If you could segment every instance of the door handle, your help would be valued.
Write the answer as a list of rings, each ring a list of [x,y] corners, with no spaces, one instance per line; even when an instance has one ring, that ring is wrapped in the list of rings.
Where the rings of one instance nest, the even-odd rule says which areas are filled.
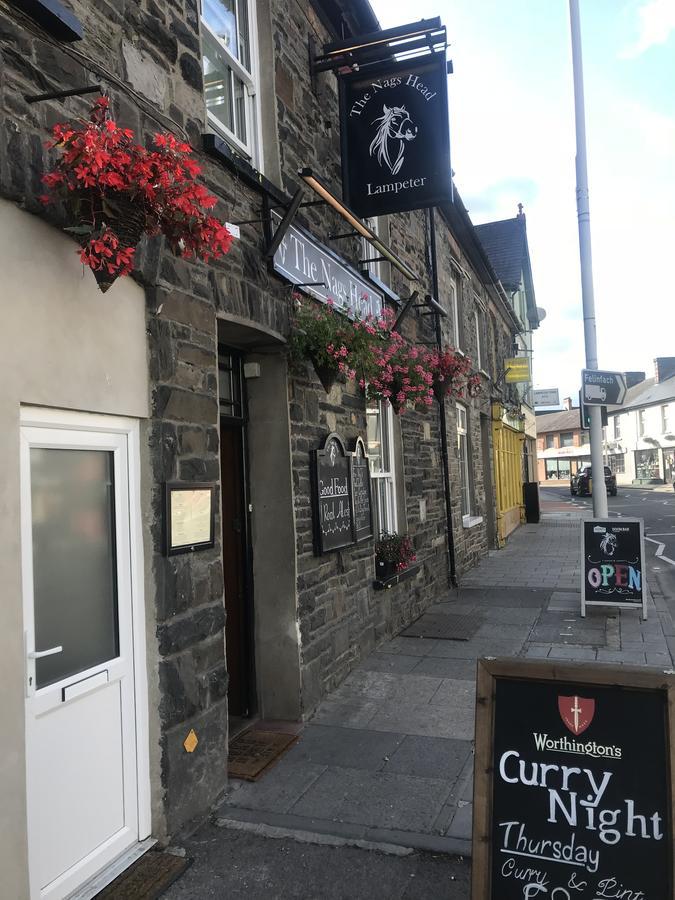
[[[32,651],[27,653],[28,659],[38,659],[49,656],[59,653],[63,652],[63,646],[58,646],[46,650],[40,651]]]

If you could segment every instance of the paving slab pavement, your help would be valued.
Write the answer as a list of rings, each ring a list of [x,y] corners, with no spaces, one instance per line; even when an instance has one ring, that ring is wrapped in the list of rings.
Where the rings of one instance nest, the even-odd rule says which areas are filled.
[[[488,556],[462,580],[461,588],[430,609],[436,615],[466,613],[480,616],[480,624],[472,639],[463,641],[399,636],[385,643],[360,664],[334,692],[323,701],[303,731],[297,744],[255,784],[233,780],[216,819],[223,826],[253,831],[260,828],[280,829],[283,834],[313,835],[319,840],[331,839],[469,856],[471,851],[473,742],[476,659],[486,655],[646,665],[671,668],[673,662],[667,637],[675,634],[673,624],[662,597],[651,598],[648,621],[642,621],[637,610],[588,608],[585,620],[580,617],[580,544],[578,515],[544,517],[539,525],[524,525],[511,536],[505,548]]]

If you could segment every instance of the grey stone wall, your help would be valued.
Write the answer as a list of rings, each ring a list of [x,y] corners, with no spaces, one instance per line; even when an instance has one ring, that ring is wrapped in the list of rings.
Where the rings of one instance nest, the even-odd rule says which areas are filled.
[[[171,256],[158,238],[141,242],[133,277],[146,287],[148,355],[152,386],[152,415],[148,423],[146,460],[153,486],[151,508],[144,511],[147,562],[155,592],[147,598],[156,622],[155,645],[148,648],[151,677],[157,684],[161,787],[166,832],[172,833],[211,804],[226,783],[227,717],[223,579],[218,517],[213,550],[166,558],[162,544],[164,481],[219,481],[217,315],[225,314],[281,334],[287,333],[291,290],[263,264],[261,227],[244,225],[228,257],[209,266]],[[0,9],[0,194],[59,225],[58,213],[43,208],[37,199],[47,158],[44,146],[51,125],[88,111],[87,97],[29,105],[23,95],[101,80],[110,93],[115,118],[147,141],[155,131],[170,127],[199,149],[205,128],[197,0],[148,0],[121,2],[67,0],[84,25],[86,39],[70,47],[51,40],[22,13]],[[365,400],[353,387],[337,385],[327,396],[310,370],[289,376],[289,416],[293,462],[293,488],[297,549],[297,613],[301,637],[302,708],[306,714],[379,642],[397,631],[447,592],[447,545],[438,408],[401,415],[402,477],[407,517],[400,517],[413,538],[421,566],[417,576],[384,593],[374,591],[373,541],[317,558],[313,552],[309,454],[334,430],[348,441],[365,433]],[[274,68],[263,76],[263,91],[274,85],[281,188],[295,190],[298,168],[309,164],[340,194],[340,168],[336,78],[328,73],[310,80],[306,45],[310,33],[319,43],[328,38],[309,2],[290,4],[275,0],[270,5]],[[207,186],[218,196],[217,215],[230,222],[257,218],[262,197],[216,161],[198,152]],[[486,553],[486,525],[466,531],[460,521],[455,404],[446,404],[453,521],[459,575]],[[431,292],[426,213],[416,212],[388,217],[391,246],[421,275],[420,294]],[[480,509],[494,502],[484,492],[479,413],[489,414],[490,384],[485,380],[482,398],[468,401],[474,494]],[[468,271],[471,265],[439,216],[437,220],[441,296],[451,274],[449,247]],[[345,226],[324,208],[307,208],[298,217],[321,241]],[[474,356],[473,290],[487,296],[477,279],[474,285],[461,281],[466,353]],[[411,339],[432,342],[431,320],[412,313],[404,331]],[[346,239],[334,248],[356,265],[362,254],[358,242]],[[199,735],[198,751],[188,757],[181,744],[192,726]],[[412,286],[393,272],[391,286],[405,297]],[[499,357],[507,343],[502,339],[495,351]]]

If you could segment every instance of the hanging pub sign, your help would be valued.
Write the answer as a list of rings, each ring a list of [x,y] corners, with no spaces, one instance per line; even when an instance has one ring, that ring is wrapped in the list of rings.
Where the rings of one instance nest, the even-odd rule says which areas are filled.
[[[673,895],[673,777],[671,737],[675,679],[671,672],[590,664],[514,659],[480,659],[477,677],[473,828],[472,900],[671,900]]]
[[[340,78],[341,141],[344,202],[364,218],[443,204],[452,201],[446,60],[444,51],[404,62],[389,62]]]
[[[364,442],[359,436],[356,440],[355,448],[351,456],[351,474],[353,525],[353,540],[358,543],[373,536],[373,523],[370,473],[369,462]]]
[[[615,606],[641,609],[643,619],[647,619],[644,555],[643,520],[623,518],[614,520],[589,519],[582,522],[581,613],[585,617],[585,608],[589,605]]]
[[[344,443],[336,433],[330,433],[325,441],[323,449],[312,451],[312,467],[315,550],[318,555],[347,546],[354,542],[350,456],[345,449]]]

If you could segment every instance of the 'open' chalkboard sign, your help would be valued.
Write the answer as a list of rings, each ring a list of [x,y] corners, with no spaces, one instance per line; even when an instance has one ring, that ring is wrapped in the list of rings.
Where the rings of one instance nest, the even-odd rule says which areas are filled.
[[[585,605],[608,605],[632,608],[642,608],[643,619],[647,618],[645,579],[643,524],[641,519],[620,518],[611,520],[591,519],[582,521],[581,615],[585,616]]]
[[[340,437],[333,432],[326,438],[323,449],[312,452],[312,460],[315,528],[314,528],[316,551],[320,554],[349,545],[354,542],[353,531],[352,499],[350,458]]]
[[[672,900],[673,872],[671,709],[675,695],[675,677],[652,670],[509,659],[478,661],[472,886],[472,900]]]

